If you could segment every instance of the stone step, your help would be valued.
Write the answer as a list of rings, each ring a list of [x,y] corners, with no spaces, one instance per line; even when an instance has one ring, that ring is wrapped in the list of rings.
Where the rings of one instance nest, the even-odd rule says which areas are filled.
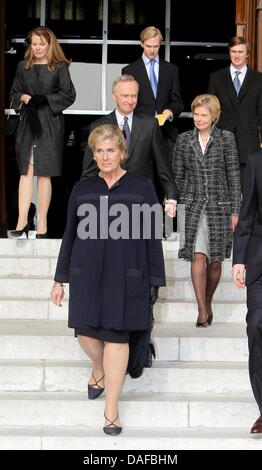
[[[164,362],[154,361],[152,369],[144,369],[143,376],[136,380],[127,375],[123,390],[127,393],[138,393],[142,391],[146,393],[192,393],[211,394],[211,393],[232,395],[238,393],[251,394],[248,373],[246,364],[236,363],[214,362],[210,363],[192,362]],[[59,391],[74,392],[85,392],[87,388],[87,381],[91,374],[90,362],[86,361],[52,361],[44,360],[38,361],[18,360],[0,361],[0,391],[40,391],[55,392]]]
[[[182,322],[195,324],[198,313],[196,301],[190,301],[186,302],[180,301],[167,301],[159,300],[154,307],[154,316],[157,321],[165,323],[173,323]],[[214,317],[212,327],[216,323],[244,323],[247,310],[245,301],[241,302],[234,301],[226,303],[222,301],[217,300],[212,303]],[[54,316],[58,314],[52,309]]]
[[[37,299],[19,300],[4,299],[0,301],[0,319],[16,319],[27,320],[31,319],[38,320],[42,319],[59,320],[67,320],[68,314],[68,300],[63,300],[63,308],[59,308],[53,304],[50,300]],[[195,301],[186,302],[180,301],[175,302],[162,300],[157,302],[154,307],[154,316],[156,321],[166,323],[174,323],[178,322],[191,323],[195,323],[197,316],[197,306]],[[246,305],[245,301],[241,302],[222,302],[218,300],[213,303],[214,323],[244,323],[246,312]]]
[[[190,272],[191,263],[177,258],[177,252],[171,252],[165,251],[165,265],[166,275],[167,279],[186,279],[191,277]],[[225,259],[222,265],[222,269],[221,280],[227,280],[232,282],[232,278],[231,274],[232,268],[232,259]]]
[[[245,328],[244,324],[215,324],[207,328],[196,328],[193,324],[179,323],[175,324],[156,324],[153,335],[156,344],[157,358],[160,361],[216,361],[229,362],[233,361],[246,362],[248,354]],[[77,360],[85,358],[84,354],[77,345],[77,340],[64,321],[37,320],[33,321],[11,320],[0,320],[0,360],[13,359],[26,359],[38,360],[42,359],[53,360]]]
[[[61,239],[44,239],[40,240],[30,239],[20,239],[16,240],[14,239],[2,238],[0,241],[0,256],[29,256],[52,257],[56,258],[58,254],[61,243]],[[177,242],[169,241],[162,241],[163,248],[164,252],[168,254],[168,256],[172,256],[172,254],[177,257],[178,250],[178,246]]]
[[[49,277],[53,278],[56,268],[57,258],[52,256],[26,256],[1,256],[0,273],[0,278],[11,277],[20,277],[25,278],[30,277],[34,278],[45,277]],[[177,256],[172,253],[165,253],[165,259],[166,277],[172,279],[190,279],[190,263],[184,261],[177,258]],[[231,281],[232,260],[225,260],[222,266],[222,271],[221,280],[226,280]]]
[[[183,280],[179,279],[177,280],[168,280],[166,287],[161,287],[159,291],[159,297],[163,300],[182,301],[186,302],[195,300],[195,296],[191,280]],[[244,302],[246,298],[246,293],[245,289],[238,289],[233,283],[233,281],[225,281],[221,280],[214,295],[214,301],[219,300],[225,302]]]
[[[34,299],[50,299],[50,293],[53,282],[51,276],[47,277],[35,278],[29,277],[25,278],[23,277],[7,278],[5,277],[0,279],[0,300],[9,299],[29,300]],[[183,280],[179,279],[169,280],[168,279],[166,287],[161,287],[159,291],[159,299],[166,300],[190,302],[195,301],[195,296],[191,280],[187,279]],[[246,294],[245,289],[239,289],[234,285],[232,281],[222,281],[219,284],[214,296],[214,300],[219,300],[225,302],[244,302],[246,298]]]
[[[250,425],[257,417],[258,412],[252,396],[244,394],[233,396],[190,394],[130,394],[122,393],[119,405],[119,411],[123,425],[127,428],[164,428],[168,429],[177,428],[221,428],[248,429]],[[55,422],[55,426],[94,426],[94,422],[100,427],[103,423],[103,414],[105,403],[104,396],[92,402],[88,399],[86,393],[44,392],[1,392],[0,397],[0,426],[52,426]]]
[[[24,239],[20,240],[10,239],[0,239],[0,256],[15,256],[17,257],[22,256],[29,257],[27,256],[36,257],[57,257],[61,243],[61,239],[43,239],[38,240]]]
[[[132,450],[191,450],[261,450],[261,439],[249,434],[249,429],[251,423],[250,421],[248,429],[210,429],[206,430],[200,429],[167,429],[163,427],[152,429],[140,428],[124,428],[120,436],[112,437],[105,436],[101,427],[91,428],[84,426],[67,427],[63,426],[4,426],[0,427],[0,450],[75,450],[92,449],[93,456],[97,456],[93,451],[100,450],[128,450],[129,458],[129,464],[133,463]]]

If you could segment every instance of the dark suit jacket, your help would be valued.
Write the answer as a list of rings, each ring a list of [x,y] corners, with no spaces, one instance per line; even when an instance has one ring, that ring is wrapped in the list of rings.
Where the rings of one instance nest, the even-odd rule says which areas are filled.
[[[249,156],[247,165],[244,183],[243,196],[239,220],[234,236],[233,253],[233,264],[246,264],[246,285],[248,286],[254,282],[262,273],[262,149],[258,149]]]
[[[154,163],[162,186],[164,190],[165,194],[168,199],[176,199],[177,195],[173,174],[166,147],[156,119],[150,116],[134,113],[131,134],[131,138],[129,148],[128,157],[123,167],[131,172],[149,177],[153,180],[153,165]],[[94,174],[98,171],[97,166],[93,158],[91,148],[87,145],[83,161],[83,165],[82,178]],[[90,127],[90,131],[99,126],[105,124],[114,124],[118,126],[115,111],[94,121]]]
[[[141,58],[122,69],[122,74],[127,74],[132,75],[139,84],[138,102],[135,111],[155,116],[155,112],[160,113],[165,109],[171,109],[174,117],[173,121],[166,121],[163,127],[163,134],[174,142],[175,142],[178,133],[177,129],[176,120],[179,115],[184,109],[184,105],[181,96],[179,80],[178,69],[175,65],[163,60],[159,59],[159,73],[157,91],[157,95],[155,99],[145,65],[141,56]]]
[[[232,80],[229,67],[211,73],[208,89],[210,93],[214,94],[218,97],[221,107],[221,114],[218,127],[231,131],[235,134],[239,156],[240,163],[246,163],[248,155],[260,146],[260,133],[262,129],[262,74],[252,69],[248,69],[243,83],[238,96],[237,95]]]

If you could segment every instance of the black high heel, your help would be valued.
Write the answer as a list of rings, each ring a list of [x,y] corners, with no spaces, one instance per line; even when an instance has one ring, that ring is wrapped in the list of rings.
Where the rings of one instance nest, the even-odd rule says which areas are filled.
[[[195,326],[198,327],[204,327],[204,328],[208,326],[208,319],[205,320],[207,321],[201,322],[199,321],[197,317],[197,320]]]
[[[213,314],[209,314],[211,315],[208,315],[207,322],[209,326],[212,324],[213,318]]]
[[[47,230],[46,232],[42,234],[36,233],[36,239],[46,239],[47,237]]]
[[[208,321],[204,322],[199,322],[197,321],[195,325],[197,327],[204,327],[204,328],[208,326]]]
[[[26,238],[28,238],[29,230],[29,224],[25,224],[27,225],[22,229],[20,230],[16,230],[10,231],[10,236],[13,238],[17,238],[21,237],[25,232]]]

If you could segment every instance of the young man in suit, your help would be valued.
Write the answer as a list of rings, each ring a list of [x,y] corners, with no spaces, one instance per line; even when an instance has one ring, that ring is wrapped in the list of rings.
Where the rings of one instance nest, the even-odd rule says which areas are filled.
[[[153,25],[144,29],[140,34],[141,46],[143,49],[143,55],[137,60],[122,69],[122,73],[132,75],[139,84],[138,100],[136,110],[139,112],[153,116],[157,114],[165,113],[169,116],[161,128],[163,136],[168,147],[170,158],[172,162],[172,154],[174,145],[178,134],[177,125],[177,119],[179,115],[184,109],[184,105],[181,97],[178,68],[173,64],[159,58],[159,50],[163,38],[160,30]]]
[[[262,149],[258,149],[248,157],[248,159],[243,190],[243,197],[238,224],[234,235],[233,254],[233,265],[232,274],[233,280],[237,287],[242,288],[247,287],[247,314],[246,318],[249,353],[249,375],[253,393],[259,409],[260,415],[251,428],[251,433],[262,433]]]
[[[210,76],[208,91],[218,97],[221,107],[221,114],[218,126],[223,129],[231,131],[235,134],[240,164],[241,184],[243,189],[244,176],[247,159],[250,152],[261,146],[262,116],[262,74],[256,70],[248,68],[246,63],[249,52],[249,46],[246,40],[242,37],[236,36],[229,41],[229,51],[231,64],[226,68],[213,72]]]

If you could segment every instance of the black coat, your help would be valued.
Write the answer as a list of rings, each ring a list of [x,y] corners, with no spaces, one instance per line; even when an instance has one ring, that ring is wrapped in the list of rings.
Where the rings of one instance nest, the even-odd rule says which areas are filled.
[[[19,99],[23,94],[27,94],[31,96],[37,94],[46,95],[48,101],[48,105],[44,105],[38,108],[38,114],[43,131],[39,138],[34,138],[27,118],[27,108],[23,105],[24,111],[18,129],[15,148],[19,172],[23,175],[27,173],[30,159],[31,149],[33,150],[34,162],[34,174],[40,176],[61,176],[62,161],[64,146],[64,118],[62,112],[74,102],[76,94],[69,73],[68,64],[60,63],[54,71],[49,71],[46,64],[34,64],[31,69],[26,70],[24,66],[24,61],[20,61],[17,67],[16,74],[11,89],[10,94],[11,100],[13,97],[13,106],[18,109],[21,104]]]
[[[154,96],[150,82],[143,59],[140,58],[122,69],[122,74],[131,74],[139,84],[138,102],[136,107],[136,111],[141,113],[148,114],[154,117],[157,110],[157,113],[162,113],[164,109],[170,109],[173,113],[174,119],[171,121],[167,120],[162,128],[164,137],[171,140],[174,143],[178,134],[177,125],[177,119],[179,115],[184,109],[184,105],[181,96],[178,69],[175,65],[161,59],[159,61],[159,73],[156,97]]]
[[[246,286],[250,286],[255,281],[262,275],[262,149],[260,149],[251,154],[248,160],[245,176],[243,191],[243,197],[238,224],[234,235],[233,252],[233,264],[246,264]]]
[[[157,202],[156,195],[151,182],[146,177],[136,176],[128,172],[109,189],[104,180],[97,175],[82,180],[74,186],[69,201],[67,223],[58,259],[55,276],[55,280],[59,282],[69,282],[69,328],[84,328],[88,326],[132,331],[137,330],[148,330],[150,322],[149,285],[165,286],[164,264],[161,240],[155,239],[153,234],[151,239],[130,238],[132,223],[127,229],[126,238],[115,239],[110,237],[106,238],[99,237],[100,229],[99,220],[105,220],[105,213],[101,217],[100,197],[103,203],[108,202],[108,211],[112,210],[112,204],[124,204],[131,214],[132,203],[139,205],[146,203],[151,206]],[[83,225],[85,214],[80,215],[81,210],[85,209],[83,204],[92,204],[96,209],[98,216],[98,236],[94,235],[94,239],[83,239],[80,235],[81,226],[80,221]],[[109,220],[109,225],[115,218],[111,216]]]
[[[131,133],[131,138],[128,153],[128,157],[123,167],[133,173],[146,176],[152,179],[154,174],[154,165],[165,194],[168,199],[176,198],[176,194],[175,181],[172,172],[171,164],[168,157],[168,152],[164,142],[156,119],[147,115],[141,115],[134,112]],[[84,155],[82,177],[97,173],[98,170],[92,154],[91,148],[87,145]],[[113,124],[118,125],[114,110],[113,112],[94,121],[90,127],[90,131],[99,126],[105,124]]]
[[[262,121],[262,73],[248,68],[238,96],[237,96],[231,76],[229,67],[217,71],[210,74],[209,88],[209,92],[217,96],[220,102],[221,108],[221,114],[218,126],[235,134],[240,163],[246,163],[248,155],[259,147],[261,141]]]

